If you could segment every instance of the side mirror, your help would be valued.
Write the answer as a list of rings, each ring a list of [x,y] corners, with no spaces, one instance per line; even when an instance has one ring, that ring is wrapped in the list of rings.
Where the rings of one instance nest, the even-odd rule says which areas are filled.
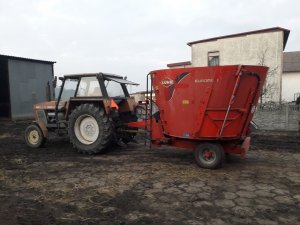
[[[64,80],[64,77],[59,77],[59,80],[62,81]]]

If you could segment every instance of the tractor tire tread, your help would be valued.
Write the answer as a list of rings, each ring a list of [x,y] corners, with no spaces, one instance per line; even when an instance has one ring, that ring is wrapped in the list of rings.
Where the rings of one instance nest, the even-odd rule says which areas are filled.
[[[75,149],[77,149],[78,152],[91,155],[92,154],[103,153],[110,144],[114,133],[114,125],[112,121],[105,113],[103,108],[100,108],[92,104],[85,103],[78,106],[70,113],[68,131],[70,137],[70,141]],[[77,138],[75,134],[74,127],[76,119],[83,114],[88,114],[94,117],[98,124],[99,128],[99,135],[96,141],[90,145],[86,145],[80,142]]]

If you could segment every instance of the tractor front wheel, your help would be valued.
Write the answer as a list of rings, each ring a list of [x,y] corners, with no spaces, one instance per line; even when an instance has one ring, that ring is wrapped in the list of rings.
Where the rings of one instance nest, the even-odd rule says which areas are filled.
[[[200,167],[210,169],[216,169],[222,167],[224,160],[224,151],[223,147],[219,144],[215,143],[202,143],[195,148],[194,152],[194,156],[197,163]]]
[[[82,153],[89,154],[99,153],[104,151],[108,146],[111,142],[113,137],[114,131],[114,125],[112,120],[107,116],[102,108],[97,107],[92,104],[83,104],[76,107],[71,114],[69,118],[69,122],[68,131],[70,137],[70,141],[77,150]]]
[[[42,131],[39,126],[35,124],[32,124],[28,126],[25,131],[25,140],[26,142],[29,147],[36,148],[43,147],[46,141],[46,139],[43,134]]]

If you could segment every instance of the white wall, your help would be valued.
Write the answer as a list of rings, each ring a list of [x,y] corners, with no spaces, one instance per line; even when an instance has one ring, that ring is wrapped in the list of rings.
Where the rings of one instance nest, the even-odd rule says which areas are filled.
[[[287,72],[283,73],[282,78],[282,100],[290,102],[294,100],[294,94],[296,93],[300,93],[300,71],[298,72]]]
[[[135,102],[144,101],[145,99],[145,94],[137,93],[133,93],[135,94],[131,94],[129,95],[135,99]]]
[[[239,37],[227,38],[218,40],[195,44],[192,45],[192,66],[208,66],[208,52],[219,51],[220,65],[233,65],[237,64],[258,65],[263,54],[265,51],[265,65],[270,67],[272,70],[276,70],[273,76],[269,76],[268,81],[273,90],[269,92],[270,95],[267,100],[277,101],[281,101],[281,79],[283,60],[283,31],[276,31],[272,32],[247,35]]]

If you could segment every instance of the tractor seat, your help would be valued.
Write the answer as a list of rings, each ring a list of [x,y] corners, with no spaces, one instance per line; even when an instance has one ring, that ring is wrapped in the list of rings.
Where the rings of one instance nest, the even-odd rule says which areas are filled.
[[[92,92],[93,93],[88,94],[88,96],[102,96],[102,94],[100,88],[101,87],[95,87]]]

